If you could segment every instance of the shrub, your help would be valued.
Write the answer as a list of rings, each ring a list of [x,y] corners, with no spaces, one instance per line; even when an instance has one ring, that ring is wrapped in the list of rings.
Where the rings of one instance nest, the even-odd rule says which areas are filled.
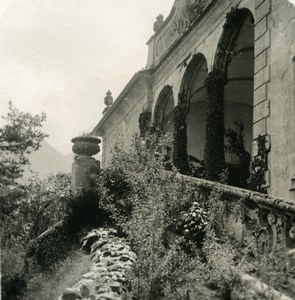
[[[70,286],[73,286],[76,282],[80,280],[82,275],[86,273],[89,270],[91,263],[89,259],[89,256],[76,250],[67,254],[67,258],[65,260],[61,261],[50,269],[44,272],[39,272],[33,277],[28,280],[27,287],[25,294],[22,299],[26,300],[30,300],[41,299],[46,300],[57,299],[61,295],[64,290]]]
[[[245,299],[247,293],[239,281],[239,273],[255,269],[245,261],[245,253],[227,237],[223,227],[223,213],[226,205],[221,188],[214,188],[210,193],[196,188],[193,183],[180,178],[173,167],[167,172],[166,160],[169,138],[160,135],[146,134],[145,139],[135,138],[133,144],[129,147],[116,145],[113,152],[113,157],[110,167],[95,177],[93,183],[100,196],[100,209],[106,211],[113,222],[127,237],[137,255],[137,260],[130,276],[133,297],[137,299],[231,299],[232,295],[238,299]],[[218,172],[218,180],[224,183],[228,180],[228,171]]]
[[[95,184],[97,191],[101,196],[101,208],[109,212],[112,218],[127,236],[138,257],[133,274],[133,289],[139,298],[148,299],[157,299],[164,296],[168,293],[177,293],[172,288],[176,283],[174,276],[169,275],[174,267],[178,266],[175,271],[189,267],[185,262],[194,248],[200,247],[207,220],[205,199],[199,199],[199,203],[193,203],[195,198],[195,189],[192,184],[183,181],[178,178],[174,169],[170,172],[166,172],[166,149],[170,141],[168,136],[147,135],[145,140],[136,137],[131,147],[122,147],[116,146],[113,153],[113,159],[110,167],[98,176]],[[180,288],[183,284],[182,279],[177,284]]]
[[[208,224],[209,218],[208,207],[202,207],[200,203],[196,201],[194,201],[188,211],[184,211],[181,217],[183,218],[183,225],[185,240],[188,244],[190,241],[199,245],[202,244],[204,237],[205,233],[205,229]]]
[[[59,221],[65,219],[68,215],[68,208],[72,198],[70,186],[70,176],[65,174],[59,174],[43,180],[37,178],[33,178],[25,184],[17,183],[5,186],[1,189],[0,202],[2,212],[0,221],[1,223],[1,239],[2,259],[1,263],[2,275],[2,294],[4,299],[11,297],[18,299],[23,291],[29,276],[32,276],[36,269],[32,259],[27,259],[28,250],[32,240],[47,229]],[[49,263],[58,258],[57,255],[41,256],[42,250],[37,257],[37,262],[46,261],[50,258]],[[58,248],[60,251],[60,243],[55,243],[51,240],[42,248],[49,249]]]
[[[70,187],[70,176],[65,174],[57,174],[59,175],[49,177],[43,180],[37,178],[33,178],[28,182],[24,184],[17,184],[12,186],[6,187],[6,191],[0,195],[1,208],[3,212],[1,219],[1,227],[5,226],[5,232],[2,232],[2,242],[7,243],[21,243],[25,246],[29,239],[34,238],[59,221],[65,218],[67,214],[69,204],[72,198]]]

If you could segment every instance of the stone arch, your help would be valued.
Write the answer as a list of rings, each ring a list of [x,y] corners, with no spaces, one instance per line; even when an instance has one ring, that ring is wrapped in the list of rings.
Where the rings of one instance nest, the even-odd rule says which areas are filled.
[[[173,117],[174,101],[173,91],[171,86],[167,85],[162,89],[162,90],[159,95],[155,106],[154,112],[154,116],[153,120],[155,125],[159,127],[160,127],[164,134],[167,133],[173,133],[174,129]]]
[[[232,10],[228,13],[222,34],[217,49],[214,64],[213,73],[218,74],[217,78],[222,78],[222,85],[220,87],[219,101],[222,101],[223,111],[223,116],[219,116],[223,123],[224,129],[231,128],[238,131],[237,126],[233,123],[238,122],[243,123],[244,146],[250,157],[252,153],[253,129],[253,117],[254,63],[254,19],[250,10],[245,8],[240,9],[236,8],[232,8]],[[241,173],[241,158],[226,149],[227,144],[225,144],[225,161],[230,170],[230,176],[233,180],[232,184],[239,185],[235,180]],[[244,166],[245,176],[249,176],[249,167]]]
[[[242,8],[240,9],[236,8],[232,8],[230,12],[227,14],[226,21],[224,25],[224,29],[218,44],[214,62],[213,68],[219,70],[227,75],[227,69],[232,57],[233,51],[238,38],[241,34],[241,31],[247,21],[252,23],[253,33],[253,47],[254,45],[254,18],[250,10],[246,8]]]
[[[194,55],[188,65],[183,76],[180,88],[180,93],[183,97],[182,98],[187,108],[186,122],[187,128],[187,152],[188,156],[202,160],[203,158],[205,142],[205,131],[206,109],[206,97],[205,80],[208,74],[208,68],[206,59],[204,55],[199,53]]]

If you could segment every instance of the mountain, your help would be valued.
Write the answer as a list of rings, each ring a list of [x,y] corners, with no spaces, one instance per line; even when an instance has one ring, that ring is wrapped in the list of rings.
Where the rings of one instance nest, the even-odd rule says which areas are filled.
[[[30,164],[26,169],[24,173],[23,179],[26,180],[34,174],[32,173],[38,173],[40,178],[44,178],[51,174],[56,174],[59,172],[71,173],[71,167],[73,160],[73,154],[63,155],[55,149],[49,144],[45,141],[43,141],[40,148],[36,151],[32,152],[29,156]]]

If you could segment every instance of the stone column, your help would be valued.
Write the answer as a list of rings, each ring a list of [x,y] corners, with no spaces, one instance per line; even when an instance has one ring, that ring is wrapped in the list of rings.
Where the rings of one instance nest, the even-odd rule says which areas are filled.
[[[91,187],[89,177],[91,171],[95,170],[99,170],[100,166],[100,162],[91,156],[99,153],[100,149],[99,143],[102,141],[98,138],[89,136],[81,136],[73,138],[71,141],[75,144],[72,146],[72,150],[76,155],[74,161],[72,165],[72,191],[74,196],[80,196],[83,191],[90,191]]]

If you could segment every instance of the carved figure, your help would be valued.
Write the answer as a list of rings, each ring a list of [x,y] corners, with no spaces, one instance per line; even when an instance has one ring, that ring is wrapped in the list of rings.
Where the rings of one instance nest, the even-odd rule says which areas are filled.
[[[164,22],[164,18],[162,14],[159,14],[157,17],[155,22],[153,26],[154,32],[156,32],[160,29]]]

